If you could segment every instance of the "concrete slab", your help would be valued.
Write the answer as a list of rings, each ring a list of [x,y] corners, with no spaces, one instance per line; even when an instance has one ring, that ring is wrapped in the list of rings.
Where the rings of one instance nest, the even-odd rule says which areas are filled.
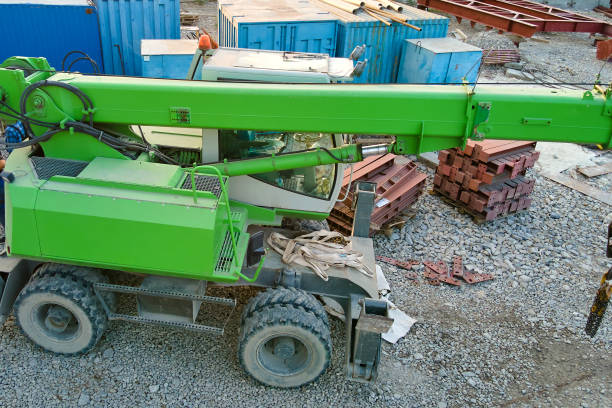
[[[599,155],[579,145],[568,143],[542,142],[537,142],[536,150],[540,152],[540,156],[535,165],[536,171],[545,171],[552,174],[559,173],[565,170],[579,166],[592,166],[597,164],[592,160]]]
[[[439,152],[426,152],[418,155],[417,160],[421,162],[427,166],[433,169],[436,169],[439,164],[438,153]]]

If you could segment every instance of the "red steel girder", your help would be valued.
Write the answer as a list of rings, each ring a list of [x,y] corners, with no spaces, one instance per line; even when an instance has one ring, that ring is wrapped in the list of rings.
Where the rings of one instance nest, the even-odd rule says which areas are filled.
[[[605,23],[604,21],[599,20],[583,15],[559,8],[553,7],[532,1],[524,0],[478,0],[483,2],[507,9],[527,14],[545,20],[563,20],[581,22],[579,21]]]
[[[464,18],[505,31],[512,32],[525,37],[529,37],[536,31],[561,32],[582,32],[612,34],[612,26],[604,21],[598,20],[579,14],[533,2],[524,0],[418,0],[419,5],[433,8],[448,12],[460,18]]]
[[[457,0],[418,0],[418,5],[443,11],[455,15],[458,19],[462,18],[501,30],[514,33],[524,37],[530,37],[539,30],[536,25],[523,21],[518,18],[521,14],[490,5],[479,1]]]

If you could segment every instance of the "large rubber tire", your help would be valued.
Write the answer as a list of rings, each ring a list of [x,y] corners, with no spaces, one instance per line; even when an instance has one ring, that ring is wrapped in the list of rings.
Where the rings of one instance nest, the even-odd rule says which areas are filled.
[[[70,265],[66,264],[50,263],[44,263],[36,272],[35,279],[41,278],[47,276],[58,276],[67,277],[69,276],[80,279],[86,286],[93,290],[93,285],[96,283],[109,283],[109,279],[101,270],[93,268]],[[111,311],[116,311],[117,297],[115,293],[111,292],[103,292],[100,294]]]
[[[17,322],[22,331],[31,341],[48,351],[59,354],[68,355],[76,355],[88,352],[95,347],[108,325],[107,317],[99,301],[91,289],[80,279],[68,276],[53,275],[40,277],[33,280],[24,288],[18,297],[14,306]],[[63,330],[62,323],[57,323],[57,312],[68,321]],[[55,313],[53,318],[51,314],[52,309]]]
[[[268,386],[284,388],[294,388],[313,382],[328,368],[331,356],[332,346],[329,327],[312,313],[299,308],[282,305],[275,305],[259,311],[247,318],[241,332],[238,354],[240,363],[247,373],[256,380]]]
[[[242,314],[241,323],[244,325],[246,319],[265,308],[270,307],[275,305],[290,306],[301,309],[305,311],[313,313],[316,317],[323,321],[326,326],[329,326],[328,316],[325,310],[319,301],[312,295],[302,290],[291,288],[280,287],[276,288],[270,288],[254,297],[248,303],[243,310]]]

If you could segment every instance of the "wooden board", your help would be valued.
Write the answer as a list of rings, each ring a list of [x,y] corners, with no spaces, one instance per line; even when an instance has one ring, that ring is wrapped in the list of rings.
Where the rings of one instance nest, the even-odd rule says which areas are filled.
[[[603,165],[592,166],[586,167],[578,168],[578,171],[584,175],[589,178],[607,174],[612,172],[612,161]]]
[[[585,183],[571,178],[565,175],[559,173],[555,174],[547,173],[540,173],[545,177],[551,180],[584,194],[590,197],[612,206],[612,193],[601,190],[593,187]]]

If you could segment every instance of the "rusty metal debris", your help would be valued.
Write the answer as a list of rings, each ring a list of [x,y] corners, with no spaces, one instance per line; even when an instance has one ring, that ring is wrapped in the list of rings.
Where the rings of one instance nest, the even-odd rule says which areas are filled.
[[[433,262],[427,261],[422,262],[425,266],[424,276],[428,279],[429,283],[434,285],[438,285],[442,282],[453,285],[457,286],[461,286],[461,282],[453,277],[448,267],[444,261]]]
[[[463,266],[461,257],[455,257],[453,260],[453,267],[451,271],[444,261],[432,262],[428,261],[422,262],[425,266],[424,276],[431,285],[438,285],[442,282],[457,286],[461,286],[463,282],[456,278],[459,278],[469,284],[477,283],[493,279],[493,275],[489,274],[477,274],[465,269]]]
[[[476,274],[464,268],[461,257],[455,257],[453,261],[453,276],[462,278],[465,281],[470,284],[478,283],[484,281],[493,279],[493,275],[489,274]]]
[[[398,267],[409,271],[415,265],[420,264],[420,261],[413,260],[403,261],[398,260],[391,258],[383,256],[376,256],[376,260],[389,264],[393,265]],[[413,272],[409,272],[405,274],[407,278],[416,280],[419,276]]]
[[[426,261],[421,262],[425,265],[424,276],[429,284],[438,286],[442,282],[456,286],[461,286],[465,282],[469,284],[477,283],[493,279],[493,275],[489,274],[478,274],[463,268],[462,257],[454,257],[452,270],[450,270],[444,261],[436,261],[438,262]],[[402,261],[388,257],[382,256],[376,256],[376,260],[399,267],[406,270],[411,270],[413,266],[421,264],[420,261],[410,259],[406,261]],[[408,272],[405,277],[415,280],[419,278],[415,272]]]

